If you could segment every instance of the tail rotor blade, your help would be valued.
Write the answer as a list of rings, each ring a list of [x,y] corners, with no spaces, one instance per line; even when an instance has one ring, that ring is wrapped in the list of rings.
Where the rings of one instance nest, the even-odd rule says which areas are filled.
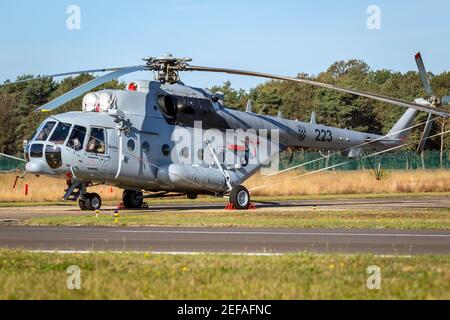
[[[417,153],[422,154],[422,152],[423,152],[430,133],[433,123],[432,118],[432,114],[429,114],[424,130],[421,137],[417,151]]]
[[[420,52],[416,54],[415,58],[417,66],[419,71],[419,75],[423,86],[428,95],[432,97],[433,93],[428,77],[423,60]]]
[[[136,66],[130,67],[122,68],[97,78],[82,85],[66,93],[52,101],[42,106],[35,110],[36,111],[48,112],[58,108],[64,104],[75,99],[85,93],[97,87],[121,76],[138,71],[142,71],[145,70],[145,66]]]

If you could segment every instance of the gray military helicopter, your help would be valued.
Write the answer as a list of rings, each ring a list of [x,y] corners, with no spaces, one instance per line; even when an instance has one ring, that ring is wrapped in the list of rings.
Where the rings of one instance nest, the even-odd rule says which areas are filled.
[[[383,96],[349,89],[305,79],[239,70],[189,65],[190,59],[179,59],[167,54],[161,57],[144,59],[145,64],[131,67],[89,70],[53,75],[4,84],[0,87],[33,80],[86,73],[110,72],[74,89],[37,109],[42,112],[55,110],[64,104],[84,94],[82,111],[64,113],[48,117],[38,128],[32,138],[24,143],[26,163],[26,172],[36,175],[58,175],[67,177],[68,185],[64,195],[65,200],[79,201],[81,210],[96,210],[101,208],[102,202],[98,194],[88,192],[89,187],[103,184],[116,186],[123,189],[123,203],[126,208],[140,208],[147,197],[163,197],[173,192],[194,199],[199,195],[209,195],[229,198],[229,202],[237,209],[248,209],[251,204],[250,192],[241,184],[257,172],[282,150],[299,147],[341,151],[355,153],[385,150],[402,145],[409,134],[417,111],[422,111],[434,115],[448,117],[450,113],[441,108],[443,104],[450,104],[450,97],[421,99],[413,103]],[[308,123],[253,113],[250,106],[243,112],[225,108],[223,95],[185,85],[180,79],[180,73],[188,71],[214,72],[266,78],[316,86],[368,98],[403,107],[409,108],[386,136],[359,132],[316,124],[315,117]],[[126,90],[106,90],[88,93],[95,88],[121,76],[138,71],[155,71],[155,81],[133,81],[126,86]],[[424,68],[419,67],[425,86],[430,86]]]

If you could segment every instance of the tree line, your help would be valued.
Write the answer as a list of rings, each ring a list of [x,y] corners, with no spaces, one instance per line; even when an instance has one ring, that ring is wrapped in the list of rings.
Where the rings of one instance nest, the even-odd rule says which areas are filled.
[[[321,124],[380,134],[386,134],[405,110],[403,108],[351,95],[320,88],[283,81],[268,81],[248,91],[234,88],[228,80],[223,85],[210,88],[211,92],[224,92],[226,106],[244,111],[248,100],[252,101],[255,112],[276,116],[280,111],[285,118],[309,121],[310,114],[314,111],[317,115],[317,121]],[[39,80],[8,86],[0,89],[0,152],[12,155],[21,155],[23,140],[30,138],[40,123],[51,114],[81,110],[81,97],[65,105],[52,113],[34,113],[34,109],[80,85],[93,79],[93,75],[83,74],[76,77],[70,77],[58,82],[52,79]],[[417,98],[426,96],[417,72],[402,73],[389,70],[373,70],[362,60],[337,61],[325,71],[317,75],[298,74],[298,77],[380,94],[413,102]],[[437,75],[429,74],[433,89],[437,96],[450,95],[450,72],[444,72]],[[442,141],[439,137],[429,141],[427,149],[441,149],[441,142],[446,150],[450,149],[450,137],[446,136]],[[118,81],[112,81],[95,90],[104,88],[123,89],[125,85]],[[433,128],[432,134],[439,133],[442,129],[441,124],[448,130],[450,120],[445,123],[441,118]],[[413,132],[411,141],[418,141],[421,134],[421,127]],[[417,123],[425,121],[427,115],[421,112],[416,119]],[[17,80],[32,78],[32,75],[22,75]],[[409,149],[415,149],[414,144]]]

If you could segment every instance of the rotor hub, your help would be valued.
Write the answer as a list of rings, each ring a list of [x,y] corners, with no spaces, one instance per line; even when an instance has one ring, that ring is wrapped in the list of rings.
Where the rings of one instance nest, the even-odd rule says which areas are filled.
[[[180,81],[179,72],[187,70],[189,66],[188,62],[193,60],[190,58],[177,58],[172,56],[174,55],[167,53],[160,57],[156,58],[152,57],[144,59],[146,63],[146,69],[155,72],[155,76],[157,80],[163,83],[175,83]]]

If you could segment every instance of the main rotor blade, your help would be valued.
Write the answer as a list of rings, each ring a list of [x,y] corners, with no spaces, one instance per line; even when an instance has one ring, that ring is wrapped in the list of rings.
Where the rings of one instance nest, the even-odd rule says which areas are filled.
[[[351,89],[349,89],[333,85],[310,80],[290,77],[276,75],[242,70],[220,68],[197,66],[188,66],[185,71],[198,71],[207,72],[224,73],[238,75],[251,76],[271,79],[288,81],[311,85],[336,91],[346,93],[371,99],[407,108],[412,108],[421,111],[445,117],[450,117],[450,112],[430,106],[425,106],[410,102],[405,101],[376,94],[368,93]]]
[[[415,55],[415,58],[419,73],[421,81],[425,90],[429,96],[433,96],[433,93],[424,64],[423,60],[420,52]]]
[[[86,83],[66,93],[52,101],[36,109],[35,111],[39,111],[46,112],[51,111],[58,108],[62,105],[68,102],[97,87],[121,76],[138,71],[142,71],[145,70],[145,66],[136,66],[132,67],[128,67],[119,69],[113,72],[97,78]]]
[[[0,153],[0,156],[2,156],[12,159],[24,162],[28,162],[24,159],[20,158],[9,155],[2,153]]]
[[[128,67],[119,67],[117,68],[111,68],[95,69],[80,71],[75,71],[71,72],[48,75],[38,77],[11,82],[2,84],[0,84],[0,88],[17,84],[25,83],[27,82],[40,80],[59,77],[74,75],[89,73],[98,73],[111,71],[115,71],[121,69],[126,68]]]

